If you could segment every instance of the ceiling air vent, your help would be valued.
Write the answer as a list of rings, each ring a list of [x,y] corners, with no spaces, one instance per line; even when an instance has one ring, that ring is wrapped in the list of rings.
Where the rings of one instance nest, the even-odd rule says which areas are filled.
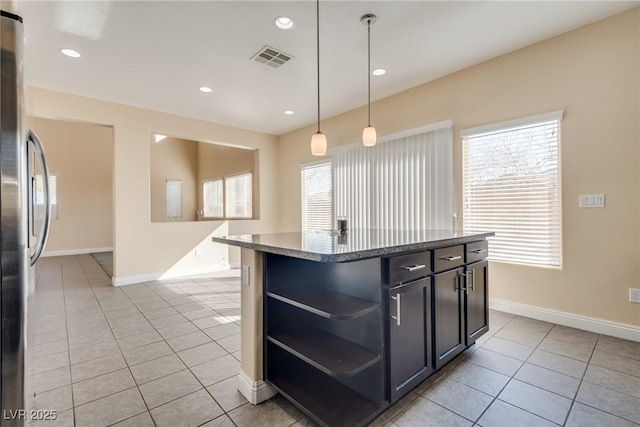
[[[277,68],[294,58],[292,56],[269,46],[265,46],[257,52],[251,59],[275,68]]]

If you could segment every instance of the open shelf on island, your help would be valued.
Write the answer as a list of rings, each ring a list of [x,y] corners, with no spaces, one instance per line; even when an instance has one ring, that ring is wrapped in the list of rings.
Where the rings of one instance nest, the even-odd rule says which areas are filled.
[[[377,309],[380,305],[379,303],[351,296],[346,294],[319,288],[306,288],[301,286],[299,287],[290,287],[274,289],[266,293],[268,296],[283,302],[290,304],[299,308],[330,319],[351,319],[368,313]]]
[[[383,409],[383,405],[374,403],[348,387],[299,360],[295,360],[293,356],[282,355],[277,366],[273,366],[273,362],[269,365],[268,381],[283,395],[294,402],[308,415],[321,425],[335,427],[349,427],[362,426],[371,421]]]
[[[291,328],[283,331],[270,332],[267,339],[277,345],[331,376],[347,376],[356,374],[380,360],[381,356],[372,352],[365,348],[336,336],[318,329],[295,329]]]

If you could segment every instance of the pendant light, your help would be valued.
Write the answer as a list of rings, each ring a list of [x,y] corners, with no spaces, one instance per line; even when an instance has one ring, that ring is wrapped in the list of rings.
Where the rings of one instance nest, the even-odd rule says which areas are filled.
[[[364,128],[362,140],[364,146],[368,147],[375,146],[377,137],[375,128],[371,124],[371,52],[371,47],[370,34],[371,26],[376,20],[376,16],[372,14],[367,14],[361,17],[361,22],[365,25],[367,25],[368,37],[368,109],[368,125]]]
[[[319,0],[316,0],[317,30],[317,104],[317,132],[312,136],[311,143],[311,151],[313,156],[323,156],[326,154],[327,144],[326,136],[320,131],[320,45],[319,40],[320,36],[319,25]]]

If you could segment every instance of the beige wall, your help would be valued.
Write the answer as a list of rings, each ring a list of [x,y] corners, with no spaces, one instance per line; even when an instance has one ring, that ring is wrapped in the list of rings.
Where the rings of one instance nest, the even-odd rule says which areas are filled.
[[[43,143],[47,158],[50,173],[57,175],[58,219],[52,219],[50,233],[45,254],[60,251],[78,251],[109,248],[113,247],[113,131],[111,127],[91,124],[29,117],[26,125],[35,131]]]
[[[259,198],[255,196],[259,194],[256,184],[256,164],[259,154],[256,150],[252,150],[206,143],[198,143],[198,181],[200,184],[205,180],[220,178],[228,175],[251,171],[254,173],[253,178],[253,184],[254,194],[252,199],[254,211],[254,218],[259,218]],[[203,210],[203,198],[202,191],[198,190],[198,209]]]
[[[153,136],[150,145],[150,184],[151,222],[167,222],[194,221],[198,218],[196,212],[198,208],[197,198],[198,190],[198,142],[177,138],[167,137],[156,143]],[[167,218],[167,191],[166,186],[167,180],[182,180],[182,218]]]
[[[447,119],[454,120],[454,161],[457,196],[457,206],[461,206],[461,129],[563,109],[561,152],[563,227],[563,269],[556,270],[493,262],[491,266],[491,297],[519,303],[636,325],[640,325],[640,305],[628,303],[628,287],[640,287],[640,131],[640,8],[635,9],[539,43],[376,102],[372,105],[372,121],[381,136]],[[313,160],[308,144],[315,127],[309,126],[281,136],[279,180],[282,230],[300,229],[300,163]],[[322,128],[329,141],[329,148],[359,141],[362,129],[366,122],[366,108],[360,108],[322,122]],[[578,194],[605,193],[606,209],[578,209]]]
[[[278,140],[276,136],[158,112],[38,88],[28,87],[25,96],[27,115],[49,118],[57,118],[110,125],[114,130],[114,250],[114,282],[118,284],[149,280],[162,275],[175,275],[208,270],[213,266],[239,259],[239,249],[211,243],[210,235],[257,233],[278,231],[277,185],[276,174],[278,170],[277,144]],[[150,223],[150,146],[149,139],[152,132],[198,141],[246,146],[258,149],[260,169],[258,179],[260,183],[261,215],[259,220],[241,220],[226,222],[212,221],[169,223]]]

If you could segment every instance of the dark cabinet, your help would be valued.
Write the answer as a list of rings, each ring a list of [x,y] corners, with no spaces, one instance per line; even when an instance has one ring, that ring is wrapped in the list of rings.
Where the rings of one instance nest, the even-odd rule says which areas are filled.
[[[321,263],[273,254],[266,254],[264,262],[264,329],[264,363],[265,379],[282,395],[295,402],[303,412],[321,426],[348,427],[365,425],[386,407],[384,340],[385,320],[380,282],[381,262],[379,258],[374,258],[341,263]]]
[[[467,265],[466,280],[466,292],[465,296],[466,302],[466,346],[472,345],[481,336],[488,331],[488,261],[486,260]]]
[[[390,401],[394,402],[407,393],[430,375],[433,371],[431,360],[431,294],[430,277],[398,286],[389,289],[389,329],[390,343],[389,347],[390,387]]]
[[[465,349],[464,306],[464,267],[433,275],[433,284],[434,338],[435,370],[439,369]]]
[[[334,427],[365,426],[389,406],[407,394],[435,371],[440,369],[488,331],[488,246],[485,240],[456,245],[336,263],[316,262],[267,252],[264,259],[264,366],[265,380],[319,425]]]

